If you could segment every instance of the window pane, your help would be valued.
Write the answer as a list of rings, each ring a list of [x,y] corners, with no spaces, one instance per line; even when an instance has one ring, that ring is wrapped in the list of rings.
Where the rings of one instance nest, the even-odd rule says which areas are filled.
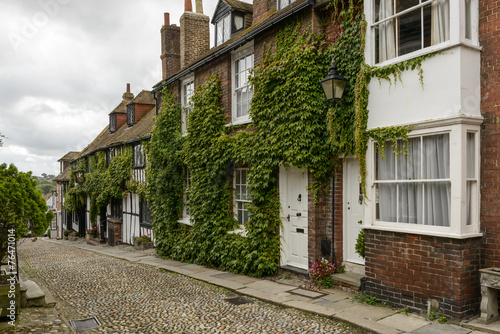
[[[422,224],[422,215],[423,211],[422,202],[422,184],[418,183],[410,183],[408,184],[400,184],[399,188],[398,197],[399,206],[398,211],[398,222],[408,223],[415,224]]]
[[[421,138],[409,138],[408,141],[407,146],[408,155],[402,153],[397,157],[398,169],[398,180],[412,180],[421,179]],[[402,140],[398,140],[398,149],[400,152],[405,144]]]
[[[376,180],[395,180],[396,174],[395,175],[396,170],[395,161],[396,163],[395,155],[392,147],[390,142],[386,142],[384,147],[383,156],[381,151],[377,147],[376,160]]]
[[[423,138],[423,150],[424,154],[423,159],[423,179],[438,179],[449,178],[450,172],[449,134],[440,134],[442,135],[427,136]]]
[[[216,23],[216,46],[217,46],[223,43],[223,22],[222,20]]]
[[[398,14],[400,12],[408,9],[419,4],[419,0],[398,0],[397,3],[397,10]]]
[[[451,186],[449,182],[437,182],[435,183],[428,183],[424,184],[424,224],[434,226],[450,226],[450,194]]]
[[[378,206],[376,215],[376,219],[378,220],[390,222],[396,222],[397,216],[397,184],[377,184],[377,200]]]
[[[398,18],[399,51],[398,55],[404,55],[413,52],[422,48],[421,41],[422,41],[421,12],[420,10],[415,10]]]
[[[476,176],[475,168],[476,164],[476,158],[475,147],[476,149],[475,140],[475,133],[467,133],[467,144],[466,142],[467,148],[467,178],[475,178]]]
[[[472,39],[472,0],[465,0],[465,37],[468,39]]]

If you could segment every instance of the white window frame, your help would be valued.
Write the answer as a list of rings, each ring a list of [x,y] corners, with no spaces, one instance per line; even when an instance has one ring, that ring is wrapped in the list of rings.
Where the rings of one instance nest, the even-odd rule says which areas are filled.
[[[219,46],[227,41],[231,38],[231,13],[228,13],[223,17],[215,23],[215,47]],[[221,34],[222,40],[219,39],[219,32],[221,28],[222,30]]]
[[[480,167],[480,126],[483,118],[465,117],[456,116],[446,119],[431,121],[425,124],[414,125],[414,130],[409,134],[409,138],[436,134],[449,133],[450,143],[450,174],[449,179],[451,183],[450,216],[450,226],[446,227],[381,221],[376,221],[376,193],[375,166],[376,142],[370,140],[368,145],[366,163],[366,173],[367,197],[365,201],[369,209],[365,210],[363,228],[396,232],[436,236],[461,239],[481,236],[480,227],[480,195],[478,187],[480,183],[479,175]],[[475,133],[475,156],[472,162],[475,169],[475,177],[467,178],[467,133]],[[468,225],[467,210],[467,182],[472,182],[474,186],[471,192],[470,206],[471,218]]]
[[[246,72],[254,68],[254,47],[253,40],[244,46],[237,50],[232,53],[232,95],[232,124],[235,125],[251,123],[251,119],[249,114],[250,104],[251,99],[253,95],[253,89],[247,78],[244,86],[239,86],[236,79],[236,62],[244,58],[251,56],[251,60],[252,64],[250,68],[245,69]],[[237,113],[238,103],[237,98],[238,90],[245,89],[245,88],[251,90],[251,96],[248,102],[248,110],[246,110],[246,114],[242,116],[238,116]]]
[[[245,229],[244,225],[249,219],[241,224],[238,220],[239,208],[239,203],[242,203],[245,208],[242,210],[247,212],[248,218],[249,216],[248,207],[251,203],[249,187],[248,186],[248,168],[235,168],[233,178],[233,187],[234,191],[233,202],[233,210],[235,215],[235,219],[240,223],[239,226],[240,226],[238,230],[234,231],[234,233],[244,233]],[[245,195],[246,199],[238,199],[238,191],[237,193],[238,186],[240,186],[243,185],[246,187]],[[241,172],[244,171],[245,175],[246,183],[241,183]]]
[[[133,167],[136,168],[144,168],[146,164],[146,156],[144,150],[143,143],[139,143],[133,146]]]
[[[185,170],[184,179],[183,200],[183,207],[182,216],[179,222],[187,225],[191,226],[192,224],[187,203],[189,198],[187,193],[191,183],[191,176],[189,171],[186,167]]]
[[[192,109],[191,99],[194,94],[194,75],[184,78],[181,82],[181,103],[182,107],[181,118],[182,125],[181,126],[181,132],[183,135],[187,134],[188,120],[188,116]]]
[[[364,5],[368,28],[366,32],[366,41],[365,56],[366,60],[369,65],[385,66],[415,58],[438,51],[444,50],[461,44],[476,49],[481,50],[479,43],[478,33],[479,25],[479,9],[478,0],[466,0],[471,2],[471,10],[470,14],[471,30],[470,38],[466,38],[466,6],[464,0],[457,1],[455,0],[449,0],[450,12],[449,40],[443,42],[438,44],[423,48],[407,54],[399,56],[377,63],[375,61],[376,48],[378,47],[375,43],[375,29],[377,25],[386,20],[399,16],[407,10],[377,22],[374,21],[375,15],[375,0],[365,0]],[[425,0],[427,5],[432,1],[437,0]],[[416,7],[424,6],[423,2]]]
[[[277,0],[277,9],[278,11],[290,5],[291,4],[297,0]]]

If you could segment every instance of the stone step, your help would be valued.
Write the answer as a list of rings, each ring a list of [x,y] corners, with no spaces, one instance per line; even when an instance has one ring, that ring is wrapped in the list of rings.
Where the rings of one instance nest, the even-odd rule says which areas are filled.
[[[21,307],[45,307],[46,303],[45,298],[45,294],[41,288],[33,281],[29,280],[21,282]]]
[[[346,272],[344,273],[334,274],[332,277],[333,283],[340,286],[349,288],[356,291],[360,291],[361,289],[361,282],[364,275],[359,274],[350,272]]]

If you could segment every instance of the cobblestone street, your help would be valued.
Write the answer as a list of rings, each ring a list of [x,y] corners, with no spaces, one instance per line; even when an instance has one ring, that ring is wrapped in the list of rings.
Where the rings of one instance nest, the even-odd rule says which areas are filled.
[[[66,246],[40,240],[36,242],[24,242],[20,248],[20,258],[28,264],[27,272],[37,283],[50,289],[57,301],[56,310],[68,320],[82,319],[96,316],[101,323],[100,327],[93,329],[93,333],[103,332],[110,333],[359,333],[347,325],[341,324],[328,319],[304,313],[291,308],[285,308],[254,300],[250,304],[234,305],[225,300],[238,295],[230,291],[146,265],[126,261]]]

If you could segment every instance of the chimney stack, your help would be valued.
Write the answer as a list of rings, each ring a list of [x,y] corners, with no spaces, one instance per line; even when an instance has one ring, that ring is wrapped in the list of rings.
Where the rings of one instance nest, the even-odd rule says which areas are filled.
[[[180,20],[180,65],[182,69],[210,49],[210,26],[209,17],[203,14],[202,4],[202,0],[197,0],[196,4],[197,13],[192,12],[191,0],[185,0],[185,11]]]
[[[161,56],[160,56],[162,63],[162,79],[164,80],[180,70],[180,27],[178,27],[174,24],[170,26],[170,17],[169,13],[164,13],[164,25],[161,29]]]
[[[123,101],[127,103],[133,102],[132,101],[134,97],[133,93],[130,92],[130,83],[127,83],[126,87],[126,91],[122,96]]]

